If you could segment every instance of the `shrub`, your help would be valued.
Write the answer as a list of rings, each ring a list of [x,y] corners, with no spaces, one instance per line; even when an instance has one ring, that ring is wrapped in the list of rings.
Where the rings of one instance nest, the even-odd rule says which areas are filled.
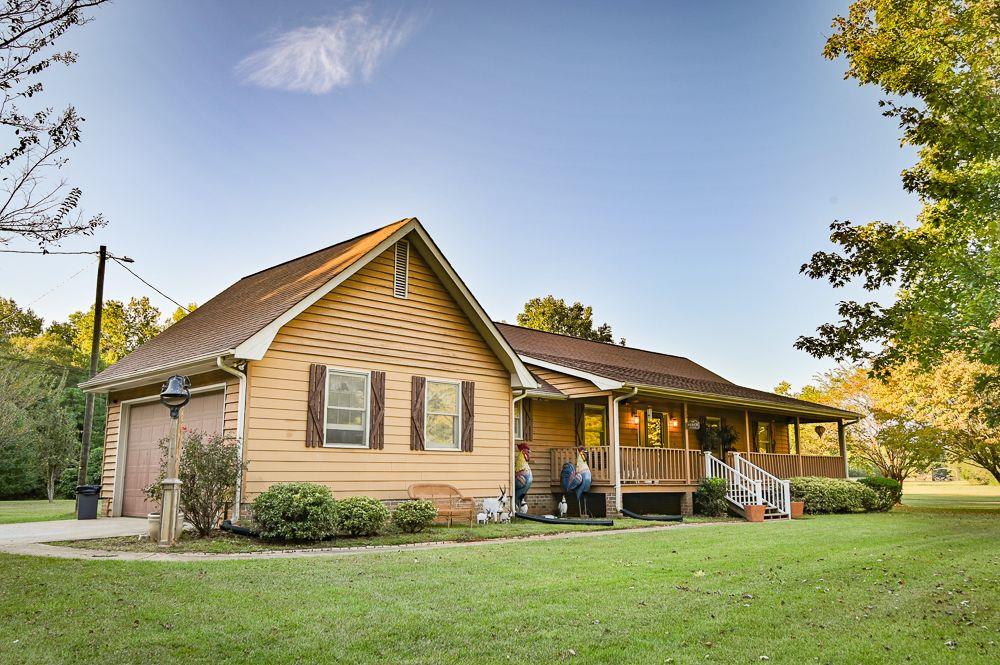
[[[901,501],[902,495],[902,484],[893,479],[884,477],[874,476],[859,479],[857,482],[873,490],[875,496],[873,502],[866,508],[870,511],[886,512]]]
[[[727,492],[727,481],[723,478],[704,478],[699,482],[699,486],[693,497],[695,510],[699,514],[709,516],[722,516],[726,514],[728,506],[725,496]]]
[[[804,501],[804,512],[815,514],[826,513],[853,513],[864,512],[877,501],[874,490],[851,480],[820,477],[797,477],[790,480],[791,498],[796,501]]]
[[[387,507],[377,500],[366,496],[356,496],[341,500],[337,506],[337,532],[355,536],[369,536],[378,534],[384,527],[390,516]]]
[[[325,486],[313,483],[298,482],[272,485],[269,489],[257,496],[253,505],[253,518],[257,531],[262,538],[276,540],[309,541],[321,540],[335,534],[337,522],[336,503],[329,489]]]
[[[409,533],[416,533],[429,526],[437,516],[437,509],[431,501],[425,500],[415,500],[402,503],[393,511],[392,518],[393,523],[402,531]]]
[[[239,443],[235,438],[195,431],[187,431],[184,435],[178,466],[178,478],[182,481],[179,506],[186,521],[193,525],[200,537],[208,537],[235,500],[235,491],[243,474],[239,451]]]

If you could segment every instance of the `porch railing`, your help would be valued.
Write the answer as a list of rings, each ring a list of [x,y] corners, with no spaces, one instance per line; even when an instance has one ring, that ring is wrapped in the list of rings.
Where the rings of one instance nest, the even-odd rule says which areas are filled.
[[[592,471],[592,484],[608,484],[613,483],[613,462],[610,446],[599,446],[595,447],[587,447],[586,452],[588,465]],[[553,485],[559,485],[562,467],[567,462],[576,463],[577,452],[576,448],[554,448],[550,450],[551,474],[551,481]]]
[[[773,510],[775,514],[786,517],[790,517],[791,513],[790,483],[770,473],[761,467],[754,464],[744,457],[742,453],[732,452],[727,457],[727,463],[745,476],[757,482],[758,491],[763,503]]]
[[[746,460],[779,478],[786,479],[798,476],[818,476],[834,478],[844,478],[844,466],[843,457],[821,456],[750,452],[752,453],[740,453]]]
[[[703,464],[705,468],[705,476],[712,478],[721,478],[725,480],[727,491],[725,498],[739,508],[744,509],[750,505],[764,505],[762,494],[762,482],[748,476],[739,470],[714,457],[710,452],[704,452],[703,457]]]

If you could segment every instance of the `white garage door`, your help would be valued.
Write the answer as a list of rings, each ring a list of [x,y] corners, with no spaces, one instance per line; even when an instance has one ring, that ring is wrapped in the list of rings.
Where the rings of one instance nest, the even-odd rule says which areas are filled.
[[[158,508],[146,499],[144,491],[158,476],[160,460],[159,441],[169,435],[170,421],[168,409],[158,402],[150,402],[130,406],[128,414],[128,429],[125,450],[125,469],[123,483],[122,514],[129,516],[144,516]],[[224,404],[223,391],[194,395],[191,400],[181,411],[181,421],[185,428],[210,432],[221,433],[223,429],[223,412]]]

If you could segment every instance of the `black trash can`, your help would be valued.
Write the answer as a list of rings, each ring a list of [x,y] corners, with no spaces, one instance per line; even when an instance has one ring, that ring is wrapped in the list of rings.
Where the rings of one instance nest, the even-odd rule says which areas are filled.
[[[100,485],[81,485],[76,487],[77,505],[77,519],[82,520],[97,519]]]

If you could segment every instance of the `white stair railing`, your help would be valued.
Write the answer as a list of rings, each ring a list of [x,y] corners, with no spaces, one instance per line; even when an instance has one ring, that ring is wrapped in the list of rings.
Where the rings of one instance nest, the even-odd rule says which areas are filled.
[[[721,478],[726,479],[727,489],[726,499],[738,507],[742,509],[749,505],[763,505],[761,482],[750,477],[719,459],[713,456],[710,451],[705,451],[705,463],[706,477]]]
[[[791,504],[790,495],[790,485],[789,481],[781,479],[766,471],[762,468],[750,462],[737,452],[732,452],[733,468],[745,476],[759,483],[763,503],[777,513],[784,517],[791,517],[790,508]]]

